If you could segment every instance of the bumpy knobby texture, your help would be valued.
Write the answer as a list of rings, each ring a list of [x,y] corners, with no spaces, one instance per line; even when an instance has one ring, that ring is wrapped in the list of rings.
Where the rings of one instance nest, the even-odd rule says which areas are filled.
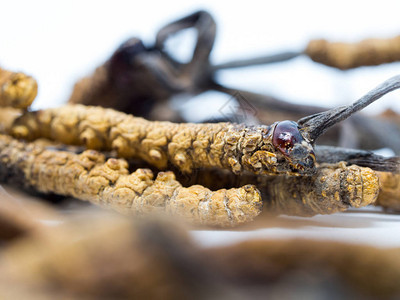
[[[398,61],[400,61],[400,36],[389,39],[368,39],[355,43],[331,42],[322,39],[318,40],[312,40],[308,45],[305,52],[312,60],[329,66],[344,70],[364,66],[376,65]]]
[[[22,73],[9,71],[4,69],[0,68],[0,106],[8,106],[16,108],[25,108],[29,107],[37,95],[38,87],[37,83],[35,79]]]
[[[360,167],[355,165],[347,166],[343,162],[342,164],[322,166],[318,168],[315,175],[307,177],[287,177],[281,176],[271,177],[264,186],[260,187],[264,198],[267,202],[267,210],[289,215],[304,216],[312,216],[316,214],[329,214],[346,210],[350,207],[359,208],[374,203],[378,197],[379,189],[379,182],[377,174],[369,168]]]
[[[379,196],[376,202],[376,205],[381,206],[385,208],[393,210],[400,211],[400,174],[396,174],[388,172],[377,172],[380,182],[380,187],[381,187],[380,191]]]
[[[262,202],[258,190],[253,186],[249,185],[235,189],[212,191],[199,185],[192,186],[185,188],[176,180],[173,172],[160,172],[154,181],[153,174],[149,169],[138,169],[129,175],[128,165],[125,160],[112,158],[105,161],[104,155],[94,150],[88,150],[80,154],[61,151],[50,151],[38,146],[17,141],[7,136],[0,136],[0,180],[21,184],[35,189],[41,192],[72,196],[84,200],[128,214],[143,214],[157,212],[165,212],[170,215],[179,216],[195,224],[226,227],[233,226],[253,220],[262,211]]]
[[[186,177],[178,178],[179,181],[186,185],[197,183],[212,189],[234,187],[240,186],[244,184],[251,184],[256,186],[259,190],[262,196],[264,202],[265,212],[273,214],[282,214],[298,216],[311,216],[319,214],[330,214],[346,210],[352,207],[357,208],[365,206],[375,202],[378,196],[380,189],[377,173],[369,168],[354,165],[348,166],[343,162],[336,164],[325,164],[318,166],[315,174],[311,176],[256,176],[252,174],[247,174],[237,175],[231,174],[225,170],[198,170],[190,179]]]
[[[178,123],[149,121],[109,109],[79,105],[68,105],[60,108],[50,109],[33,112],[27,112],[10,124],[0,120],[1,128],[9,128],[8,132],[15,137],[32,140],[43,137],[67,144],[83,145],[90,149],[103,150],[116,150],[119,157],[128,158],[139,158],[161,169],[166,169],[169,163],[176,166],[183,172],[188,173],[196,168],[205,167],[227,168],[236,173],[246,170],[256,174],[263,174],[290,173],[294,174],[310,172],[314,172],[314,164],[307,164],[305,169],[301,169],[298,162],[293,163],[273,145],[273,136],[276,125],[268,126],[246,126],[242,124],[222,123],[206,124]]]

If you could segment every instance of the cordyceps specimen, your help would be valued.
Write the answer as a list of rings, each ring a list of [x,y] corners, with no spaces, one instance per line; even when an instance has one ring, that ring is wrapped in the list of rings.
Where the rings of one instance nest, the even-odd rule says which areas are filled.
[[[37,94],[38,87],[35,79],[22,73],[18,72],[19,73],[10,71],[0,68],[0,106],[3,107],[8,106],[16,108],[24,109],[29,107],[35,98]]]
[[[128,113],[148,118],[155,117],[150,113],[157,105],[161,105],[165,112],[167,105],[163,104],[172,96],[179,93],[191,93],[196,94],[205,90],[209,85],[211,81],[209,74],[209,56],[214,43],[216,27],[215,22],[209,13],[201,10],[162,27],[157,34],[156,41],[153,46],[145,46],[139,38],[132,38],[123,43],[102,66],[98,67],[93,74],[80,80],[75,85],[69,103],[75,104],[96,105],[113,108]],[[187,63],[181,63],[173,59],[164,51],[166,41],[171,35],[188,28],[194,28],[197,32],[197,40],[191,61]],[[166,117],[159,114],[156,118]]]
[[[235,175],[226,170],[198,170],[190,176],[178,176],[178,180],[184,185],[200,184],[213,190],[223,188],[239,187],[249,183],[256,186],[262,197],[264,204],[264,211],[268,216],[282,214],[287,215],[307,217],[319,214],[331,214],[344,211],[350,208],[359,208],[375,203],[379,195],[394,192],[386,185],[380,184],[377,173],[369,168],[355,165],[348,165],[344,162],[333,164],[322,164],[317,167],[315,174],[308,176],[289,176],[285,175],[271,176],[259,176],[252,174]]]
[[[357,43],[330,42],[322,39],[309,42],[305,51],[305,54],[315,61],[329,66],[344,70],[364,66],[371,66],[400,61],[400,35],[389,39],[366,39]]]
[[[380,189],[377,173],[368,168],[363,168],[355,165],[347,166],[343,163],[335,165],[326,165],[318,167],[315,175],[304,177],[272,176],[268,178],[261,184],[257,185],[261,192],[266,205],[266,210],[271,213],[308,217],[318,214],[330,214],[346,210],[350,207],[357,208],[363,207],[374,203],[377,199]]]
[[[363,40],[355,43],[335,42],[331,42],[324,39],[317,39],[309,41],[304,51],[289,51],[266,56],[258,57],[249,59],[237,60],[213,66],[213,70],[227,69],[274,63],[286,61],[297,57],[301,55],[305,55],[309,57],[315,62],[339,69],[344,70],[365,66],[372,66],[400,61],[400,36],[384,39],[372,38]]]
[[[201,124],[161,122],[152,122],[109,109],[76,105],[25,113],[14,120],[0,120],[0,128],[7,133],[19,138],[31,140],[42,137],[68,144],[83,145],[90,149],[107,150],[116,150],[120,157],[129,158],[139,158],[161,169],[167,168],[169,164],[176,165],[182,172],[190,172],[194,169],[214,167],[228,169],[237,174],[245,170],[257,174],[274,174],[309,175],[315,172],[315,155],[312,147],[316,139],[330,127],[370,104],[385,94],[400,87],[400,75],[386,81],[352,104],[302,118],[298,122],[288,121],[277,122],[271,125],[247,126],[243,124],[225,123]]]
[[[400,211],[400,174],[390,173],[392,172],[377,172],[379,178],[380,184],[380,188],[379,196],[375,204],[389,210]]]
[[[213,191],[199,185],[195,185],[185,188],[179,183],[172,172],[160,172],[155,180],[151,169],[138,169],[129,175],[128,166],[126,160],[110,158],[106,161],[104,155],[93,150],[88,150],[80,154],[62,151],[47,150],[37,145],[20,142],[8,136],[0,136],[0,180],[33,188],[40,192],[71,196],[82,200],[86,200],[98,205],[116,210],[125,214],[138,215],[160,212],[180,217],[192,223],[210,226],[228,227],[235,226],[252,220],[262,211],[262,204],[261,197],[257,189],[251,185],[246,185],[240,188],[224,189]]]

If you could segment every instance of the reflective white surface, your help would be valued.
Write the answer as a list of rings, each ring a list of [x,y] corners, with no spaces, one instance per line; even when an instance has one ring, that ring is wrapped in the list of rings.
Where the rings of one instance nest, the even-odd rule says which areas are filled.
[[[390,214],[383,214],[380,208],[370,207],[361,210],[329,215],[320,215],[309,218],[292,217],[282,216],[270,224],[266,223],[265,226],[250,230],[219,231],[199,230],[191,232],[193,237],[200,245],[207,247],[222,246],[253,239],[271,239],[302,238],[322,240],[340,241],[349,243],[364,244],[381,247],[400,247],[400,215]]]

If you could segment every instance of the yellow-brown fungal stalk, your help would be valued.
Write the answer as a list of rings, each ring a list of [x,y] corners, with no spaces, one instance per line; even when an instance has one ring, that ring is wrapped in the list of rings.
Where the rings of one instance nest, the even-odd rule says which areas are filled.
[[[294,122],[287,121],[268,126],[247,126],[243,124],[225,123],[201,124],[148,121],[142,118],[135,117],[110,109],[79,105],[68,105],[63,107],[24,113],[21,117],[11,120],[0,120],[0,128],[15,137],[33,140],[41,137],[72,145],[83,145],[90,149],[103,150],[115,150],[120,158],[139,158],[161,169],[166,169],[169,164],[177,166],[182,172],[189,173],[194,169],[203,167],[208,168],[212,167],[229,169],[235,173],[241,173],[244,169],[257,174],[270,174],[283,173],[298,174],[314,172],[314,163],[315,157],[312,153],[312,146],[301,138],[300,132],[297,141],[301,151],[292,151],[302,156],[292,160],[285,151],[281,149],[282,145],[275,145],[275,128],[285,127],[288,123],[289,130],[298,130]]]
[[[250,174],[245,174],[237,176],[225,170],[199,170],[187,181],[187,177],[177,178],[186,185],[197,183],[212,189],[234,187],[249,184],[255,185],[259,190],[262,196],[264,202],[265,212],[273,214],[282,214],[298,216],[311,216],[319,214],[330,214],[346,210],[352,207],[357,208],[366,206],[375,202],[378,196],[379,191],[382,192],[376,172],[368,168],[354,165],[348,166],[343,162],[336,164],[325,164],[318,166],[315,174],[311,176],[257,176]],[[389,192],[385,187],[385,193]]]
[[[393,62],[400,61],[400,36],[387,39],[366,39],[356,43],[332,42],[322,39],[310,41],[305,51],[305,52],[312,60],[329,66],[344,70],[364,66],[370,66]]]
[[[388,172],[377,172],[380,182],[380,190],[378,198],[375,204],[384,208],[397,211],[400,211],[400,174],[396,174]]]
[[[29,107],[37,95],[38,87],[37,83],[35,79],[22,73],[18,72],[14,72],[10,71],[0,68],[0,106],[4,107],[8,106],[16,108],[25,109]]]
[[[346,210],[350,207],[359,208],[374,203],[378,197],[379,189],[379,181],[376,172],[369,168],[361,167],[355,165],[347,166],[343,163],[333,165],[327,165],[317,168],[317,172],[315,175],[306,177],[287,177],[282,176],[270,177],[266,184],[262,187],[260,187],[263,197],[267,202],[267,210],[283,214],[301,216],[312,216],[318,214],[329,214]]]
[[[196,224],[225,227],[235,226],[252,220],[262,211],[262,202],[259,192],[254,186],[248,185],[240,188],[224,189],[213,191],[199,185],[195,185],[185,188],[176,180],[173,172],[160,172],[155,180],[150,169],[137,169],[134,173],[129,174],[127,161],[111,158],[106,161],[104,155],[94,150],[87,150],[81,154],[77,154],[68,152],[47,150],[37,145],[20,142],[8,136],[0,136],[0,180],[21,184],[44,193],[51,193],[70,196],[116,210],[125,214],[139,215],[148,213],[161,212],[180,217]]]

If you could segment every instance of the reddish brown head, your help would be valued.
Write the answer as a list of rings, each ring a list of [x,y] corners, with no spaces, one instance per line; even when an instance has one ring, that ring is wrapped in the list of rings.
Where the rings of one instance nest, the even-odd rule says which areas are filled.
[[[284,121],[276,123],[272,137],[272,141],[275,148],[279,150],[279,151],[289,163],[293,169],[299,171],[299,173],[306,173],[310,174],[315,167],[315,155],[311,143],[303,137],[300,131],[297,123],[293,121]]]

